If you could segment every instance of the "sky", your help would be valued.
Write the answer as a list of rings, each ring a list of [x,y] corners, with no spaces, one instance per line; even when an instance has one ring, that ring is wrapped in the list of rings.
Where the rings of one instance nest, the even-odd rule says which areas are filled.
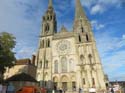
[[[105,73],[108,75],[109,79],[113,81],[118,80],[125,80],[125,0],[81,0],[81,2],[85,11],[86,15],[90,21],[92,26],[94,35],[96,40],[97,48],[99,52],[103,68]],[[38,41],[41,28],[42,17],[46,10],[47,10],[48,4],[48,0],[0,0],[0,32],[6,31],[7,32],[11,33],[16,37],[16,41],[17,43],[14,49],[16,53],[16,57],[17,59],[24,58],[31,58],[31,55],[35,53],[38,46]],[[57,17],[58,30],[59,32],[62,25],[63,25],[70,31],[72,30],[74,18],[75,6],[75,0],[53,0],[53,3],[54,7]]]

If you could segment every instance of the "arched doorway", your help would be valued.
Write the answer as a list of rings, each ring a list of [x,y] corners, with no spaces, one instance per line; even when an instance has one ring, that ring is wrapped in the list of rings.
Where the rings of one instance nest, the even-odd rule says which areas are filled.
[[[57,90],[58,84],[58,77],[54,76],[56,77],[53,77],[53,86],[54,90]]]
[[[48,73],[45,73],[44,80],[44,86],[47,87],[48,77]]]
[[[76,79],[74,75],[72,76],[71,77],[71,86],[73,91],[76,91]]]
[[[63,90],[67,90],[68,88],[68,80],[69,82],[67,75],[66,77],[65,75],[61,77],[61,81]]]

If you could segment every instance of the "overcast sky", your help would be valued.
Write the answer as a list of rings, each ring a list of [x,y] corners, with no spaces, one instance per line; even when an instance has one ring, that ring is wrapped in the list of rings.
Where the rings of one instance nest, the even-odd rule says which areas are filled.
[[[125,0],[81,0],[83,6],[85,10],[86,14],[88,18],[92,24],[94,34],[96,39],[97,45],[97,46],[101,59],[104,70],[108,75],[110,80],[125,80]],[[16,38],[17,43],[15,49],[13,50],[17,53],[16,54],[17,59],[31,57],[31,56],[36,50],[38,46],[38,41],[39,35],[41,28],[41,19],[47,8],[48,1],[46,0],[0,0],[0,32],[1,32],[5,31],[13,34]],[[75,1],[73,0],[53,0],[54,6],[55,12],[56,10],[58,25],[58,32],[63,24],[70,32],[72,29],[74,17],[74,11]]]

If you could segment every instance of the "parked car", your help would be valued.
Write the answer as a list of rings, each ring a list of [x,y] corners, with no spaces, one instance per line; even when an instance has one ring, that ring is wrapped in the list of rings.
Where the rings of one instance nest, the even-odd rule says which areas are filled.
[[[42,93],[40,88],[33,86],[25,86],[23,87],[17,91],[15,92],[18,93]]]
[[[47,89],[43,87],[41,87],[41,93],[47,93]]]

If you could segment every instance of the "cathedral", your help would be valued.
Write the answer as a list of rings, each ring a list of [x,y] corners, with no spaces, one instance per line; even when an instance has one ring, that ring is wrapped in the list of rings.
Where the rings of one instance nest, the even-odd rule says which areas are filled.
[[[57,89],[61,88],[67,90],[67,91],[78,90],[78,89],[83,87],[84,91],[88,91],[90,87],[95,87],[97,90],[102,89],[106,89],[106,83],[102,66],[99,55],[97,50],[96,45],[95,39],[92,30],[91,25],[88,19],[85,14],[85,12],[81,4],[80,0],[75,0],[76,2],[75,11],[75,15],[73,27],[73,30],[69,32],[63,25],[61,29],[62,30],[58,31],[57,30],[57,26],[56,13],[55,13],[53,5],[52,0],[49,0],[48,8],[42,18],[42,25],[39,39],[39,43],[37,51],[36,58],[35,62],[37,66],[37,73],[36,77],[39,82],[41,87],[45,87],[49,89],[55,88]]]

